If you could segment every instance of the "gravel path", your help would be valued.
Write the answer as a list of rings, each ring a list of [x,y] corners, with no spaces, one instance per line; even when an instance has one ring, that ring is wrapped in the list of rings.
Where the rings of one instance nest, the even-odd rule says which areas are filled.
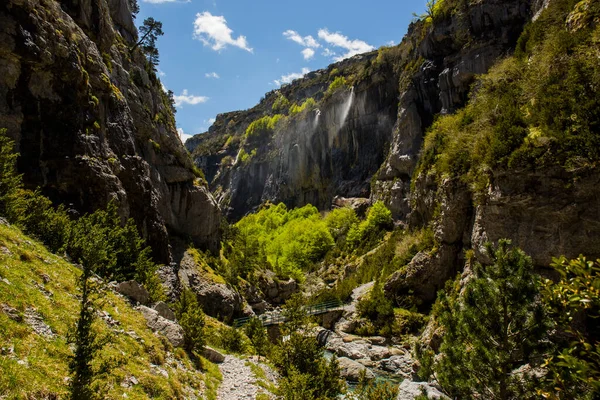
[[[255,399],[258,393],[264,393],[270,395],[268,391],[260,386],[256,383],[258,379],[253,372],[250,367],[245,364],[252,361],[256,365],[256,361],[244,360],[231,355],[226,355],[224,362],[219,365],[219,367],[223,376],[223,380],[218,390],[217,399],[222,400]],[[259,364],[265,373],[266,380],[273,384],[276,384],[276,374],[267,366],[263,364]]]

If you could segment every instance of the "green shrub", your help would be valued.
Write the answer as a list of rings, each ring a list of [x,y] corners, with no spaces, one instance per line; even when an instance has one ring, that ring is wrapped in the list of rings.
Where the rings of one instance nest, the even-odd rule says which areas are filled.
[[[393,221],[391,212],[381,201],[377,201],[369,210],[367,214],[367,218],[363,221],[357,224],[355,223],[350,229],[347,235],[347,243],[351,248],[355,248],[360,242],[368,238],[370,242],[380,239],[380,233],[386,229],[390,229],[393,225]]]
[[[341,76],[336,76],[329,86],[326,92],[326,96],[332,94],[341,88],[347,88],[348,86],[347,82],[345,77]]]
[[[335,209],[328,213],[325,218],[325,222],[332,235],[336,239],[346,235],[350,229],[352,225],[353,225],[358,223],[358,219],[354,210],[348,207],[344,207]]]
[[[290,104],[289,100],[283,95],[283,94],[279,93],[276,100],[274,102],[272,106],[272,111],[276,113],[277,114],[284,113],[288,111]]]
[[[246,137],[250,138],[268,134],[272,134],[275,129],[284,116],[281,114],[276,114],[272,116],[265,116],[261,118],[250,123],[246,130]]]
[[[299,106],[294,103],[290,108],[289,111],[289,115],[292,116],[300,113],[307,109],[312,111],[315,107],[316,109],[316,104],[315,100],[311,97],[306,100]]]
[[[174,310],[179,323],[183,329],[184,333],[184,346],[187,351],[200,353],[204,347],[205,343],[204,327],[205,325],[205,316],[197,300],[196,294],[190,289],[186,288],[182,292],[178,301],[175,305]]]
[[[218,329],[218,340],[221,347],[225,350],[229,352],[241,354],[246,353],[249,347],[248,339],[240,329],[232,327],[227,326],[223,326]]]

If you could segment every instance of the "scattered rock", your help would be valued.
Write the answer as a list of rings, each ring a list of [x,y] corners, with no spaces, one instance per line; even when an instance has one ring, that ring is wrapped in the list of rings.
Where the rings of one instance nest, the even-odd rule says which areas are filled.
[[[411,356],[407,354],[408,355],[396,355],[389,357],[391,358],[384,359],[379,362],[379,368],[384,371],[407,378],[411,377],[413,368],[414,361]]]
[[[169,320],[174,321],[176,320],[176,317],[174,313],[169,307],[166,303],[165,303],[161,301],[156,303],[153,307],[154,310],[157,311],[160,316]]]
[[[143,305],[149,304],[150,296],[147,290],[140,284],[133,280],[132,280],[119,283],[116,288],[117,292],[124,295],[137,302]]]
[[[0,282],[2,282],[8,285],[11,285],[10,281],[8,279],[4,278],[2,278],[1,280],[0,278]]]
[[[400,385],[397,400],[414,400],[414,398],[421,394],[421,388],[424,388],[429,399],[450,399],[442,393],[435,387],[430,384],[423,382],[412,382],[405,379]]]
[[[332,202],[333,208],[339,208],[348,207],[354,210],[359,217],[364,217],[368,208],[371,203],[370,199],[366,198],[347,198],[339,196],[335,196]]]
[[[51,279],[49,275],[45,273],[41,273],[40,276],[42,279],[44,284],[48,284],[49,283]],[[49,263],[48,261],[45,262]]]
[[[42,316],[33,308],[30,307],[25,310],[24,319],[25,323],[31,327],[37,334],[48,338],[52,338],[56,336],[49,326],[45,323]]]
[[[166,337],[174,347],[179,347],[183,345],[184,341],[184,333],[182,327],[178,324],[159,315],[157,311],[145,306],[139,306],[135,308],[142,313],[146,320],[149,328],[156,332],[160,333]]]
[[[5,304],[0,304],[0,310],[4,313],[11,319],[14,321],[18,322],[22,322],[23,320],[23,316],[16,309],[9,306]]]
[[[338,358],[340,369],[340,373],[342,377],[349,381],[354,382],[358,382],[362,371],[365,371],[365,376],[370,379],[374,379],[375,375],[368,369],[363,365],[358,362],[345,357]]]
[[[203,356],[210,361],[214,363],[223,363],[225,359],[225,356],[216,350],[208,346],[205,346],[203,350]]]
[[[285,281],[279,280],[274,272],[267,270],[259,277],[258,281],[259,287],[262,292],[271,304],[282,304],[290,298],[292,294],[298,290],[298,286],[296,281],[292,279]]]

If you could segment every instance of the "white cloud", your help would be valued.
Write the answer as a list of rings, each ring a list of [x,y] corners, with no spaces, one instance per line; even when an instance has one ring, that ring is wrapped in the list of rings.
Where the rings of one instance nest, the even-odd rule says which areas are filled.
[[[216,72],[213,72],[209,73],[205,73],[205,77],[208,78],[210,78],[219,79],[220,77]]]
[[[237,47],[252,53],[253,49],[249,47],[246,37],[241,35],[234,39],[232,36],[232,31],[227,25],[226,19],[222,16],[213,16],[210,12],[206,11],[205,12],[196,14],[196,18],[194,22],[194,38],[201,41],[204,45],[209,46],[216,51],[223,49],[229,45]]]
[[[163,91],[166,93],[168,93],[168,89],[167,88],[164,84],[164,83],[161,82],[161,86]]]
[[[205,96],[197,96],[189,94],[187,89],[184,89],[181,95],[174,95],[175,106],[180,108],[184,104],[195,105],[202,103],[204,103],[210,99]]]
[[[326,29],[320,29],[318,32],[318,37],[331,45],[345,49],[347,52],[341,56],[335,57],[334,61],[340,61],[358,54],[374,50],[374,47],[361,40],[349,40],[347,36],[345,36],[338,32],[331,33]]]
[[[394,40],[391,40],[387,42],[386,45],[390,46],[394,46],[396,44]]]
[[[290,40],[294,41],[302,46],[310,48],[318,48],[321,46],[311,35],[303,37],[297,32],[292,30],[288,30],[284,32],[283,31],[283,35]]]
[[[167,74],[160,69],[157,69],[157,72],[160,77],[165,77],[166,75]]]
[[[309,60],[314,57],[315,53],[316,52],[312,49],[310,48],[306,48],[300,53],[302,53],[305,60]]]
[[[274,80],[274,83],[278,86],[282,85],[283,84],[291,83],[293,80],[301,78],[305,75],[311,71],[307,68],[302,68],[302,72],[298,73],[291,73],[287,75],[283,75],[280,79],[276,80]]]
[[[182,128],[177,128],[177,132],[179,135],[182,142],[183,143],[185,143],[188,139],[192,137],[193,135],[186,134]]]
[[[214,118],[209,118],[208,121],[209,125],[211,125],[217,120]]]
[[[332,57],[336,56],[336,53],[332,51],[328,48],[325,48],[323,52],[322,51],[322,55],[328,57]]]

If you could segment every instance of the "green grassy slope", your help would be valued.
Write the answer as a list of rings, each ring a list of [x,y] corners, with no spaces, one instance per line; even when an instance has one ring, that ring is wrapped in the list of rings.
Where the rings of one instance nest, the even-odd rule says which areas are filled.
[[[0,398],[65,398],[68,394],[69,373],[68,364],[72,350],[67,338],[74,330],[79,308],[77,281],[80,271],[62,258],[49,252],[40,244],[13,227],[0,224]],[[101,314],[94,327],[102,336],[109,335],[109,341],[95,362],[95,367],[100,373],[95,383],[97,393],[105,399],[127,398],[132,399],[155,398],[213,398],[217,380],[215,371],[205,374],[197,370],[186,354],[180,349],[173,349],[168,341],[149,330],[142,315],[133,309],[126,299],[106,289],[100,295],[97,303]],[[52,331],[47,335],[36,333],[30,322],[37,316],[42,318],[35,324],[43,334],[43,323]]]

